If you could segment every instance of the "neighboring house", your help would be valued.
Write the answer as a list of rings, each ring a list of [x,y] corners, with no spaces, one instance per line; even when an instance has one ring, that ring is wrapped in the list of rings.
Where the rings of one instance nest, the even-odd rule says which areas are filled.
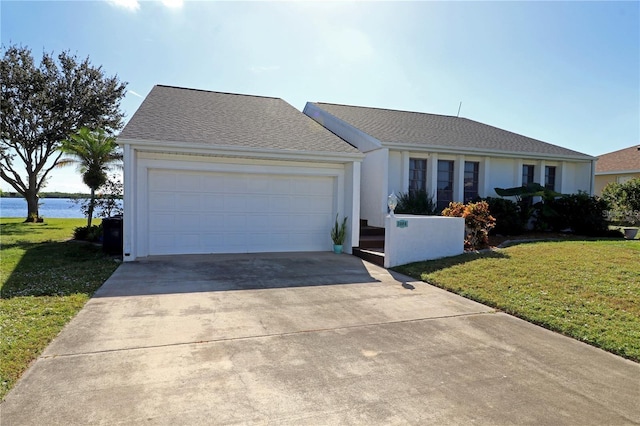
[[[362,163],[360,197],[361,219],[365,219],[373,226],[384,226],[384,218],[387,213],[387,199],[389,194],[424,189],[436,199],[439,208],[443,208],[451,201],[467,201],[476,197],[496,196],[494,187],[506,188],[536,182],[561,193],[593,192],[594,184],[595,157],[530,138],[471,120],[452,116],[322,103],[307,103],[303,112],[357,148],[366,155]]]
[[[599,156],[596,164],[595,179],[595,194],[601,195],[604,188],[609,182],[625,183],[631,179],[640,177],[640,144],[623,149],[605,154]]]
[[[150,255],[287,251],[325,251],[331,249],[330,230],[337,214],[349,217],[349,234],[344,248],[348,253],[358,240],[360,165],[363,155],[356,149],[281,99],[197,90],[158,85],[154,87],[118,137],[124,152],[124,260],[129,261]]]

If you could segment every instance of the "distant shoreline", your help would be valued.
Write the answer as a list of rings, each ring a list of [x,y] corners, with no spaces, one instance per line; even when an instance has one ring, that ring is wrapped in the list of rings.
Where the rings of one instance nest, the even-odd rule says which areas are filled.
[[[43,192],[39,194],[39,198],[56,198],[61,199],[59,198],[70,199],[76,199],[89,198],[91,194],[73,193],[51,192]],[[25,198],[21,194],[14,192],[4,192],[0,194],[0,198]]]

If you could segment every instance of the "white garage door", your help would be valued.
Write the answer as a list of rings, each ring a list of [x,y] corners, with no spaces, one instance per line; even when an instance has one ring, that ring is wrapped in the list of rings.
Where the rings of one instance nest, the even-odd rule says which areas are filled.
[[[329,232],[333,222],[334,203],[336,199],[334,177],[212,172],[192,172],[150,169],[148,175],[149,255],[213,253],[236,253],[282,251],[318,251],[329,250],[331,246]]]

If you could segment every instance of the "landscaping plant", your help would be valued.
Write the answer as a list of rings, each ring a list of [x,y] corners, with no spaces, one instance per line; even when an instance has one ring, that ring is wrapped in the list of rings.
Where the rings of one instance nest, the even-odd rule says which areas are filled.
[[[399,193],[398,198],[398,203],[394,211],[395,213],[400,214],[427,215],[436,215],[438,212],[437,206],[432,197],[428,195],[425,190],[420,190],[416,191],[410,191],[406,193]]]
[[[346,229],[347,221],[348,217],[344,217],[341,225],[338,220],[338,215],[337,213],[334,226],[331,231],[331,239],[335,245],[341,245],[344,243],[346,236]]]
[[[490,232],[490,234],[509,235],[520,235],[525,231],[528,218],[523,220],[521,213],[521,207],[515,202],[507,199],[494,197],[488,197],[483,201],[486,201],[492,216],[497,220],[495,226]]]
[[[608,215],[613,222],[621,225],[632,226],[636,226],[640,225],[640,178],[635,178],[623,184],[613,182],[608,184],[603,191],[602,196],[609,204],[611,208]]]
[[[84,126],[69,138],[61,142],[60,151],[67,156],[58,161],[58,166],[77,165],[79,171],[82,175],[83,182],[89,187],[91,191],[87,214],[87,228],[91,227],[96,197],[96,191],[108,182],[107,170],[117,167],[121,167],[123,156],[119,150],[114,137],[109,135],[102,129],[90,130]]]
[[[471,202],[466,205],[458,202],[451,202],[448,207],[443,210],[442,216],[457,217],[463,217],[465,221],[466,234],[465,239],[465,248],[475,250],[485,247],[488,242],[488,235],[490,230],[495,226],[496,220],[490,213],[488,203],[484,201],[478,202]]]

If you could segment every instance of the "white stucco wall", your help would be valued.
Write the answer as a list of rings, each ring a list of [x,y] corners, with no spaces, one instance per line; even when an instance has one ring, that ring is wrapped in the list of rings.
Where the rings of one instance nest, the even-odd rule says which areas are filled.
[[[591,187],[591,178],[592,174],[590,162],[583,163],[562,162],[562,173],[561,177],[562,181],[561,193],[568,194],[576,193],[579,191],[583,191],[589,193],[593,193],[596,189]]]
[[[396,195],[402,192],[406,192],[404,188],[408,186],[408,172],[407,175],[407,184],[404,183],[404,170],[405,166],[403,163],[403,157],[402,152],[394,150],[389,150],[389,178],[387,190],[387,196],[393,191]],[[408,156],[407,159],[407,163],[406,167],[408,167]]]
[[[488,173],[488,183],[486,186],[486,193],[480,195],[483,197],[496,197],[495,188],[508,188],[521,185],[522,163],[516,159],[500,158],[491,158],[490,161]]]
[[[387,214],[388,180],[388,162],[389,152],[386,148],[368,152],[362,163],[361,168],[360,215],[361,219],[367,220],[370,226],[384,227],[384,218]]]
[[[385,255],[384,266],[387,268],[414,262],[433,259],[461,254],[464,252],[464,243],[465,223],[463,218],[451,217],[403,215],[385,216]],[[407,227],[398,227],[398,221],[406,221]]]

